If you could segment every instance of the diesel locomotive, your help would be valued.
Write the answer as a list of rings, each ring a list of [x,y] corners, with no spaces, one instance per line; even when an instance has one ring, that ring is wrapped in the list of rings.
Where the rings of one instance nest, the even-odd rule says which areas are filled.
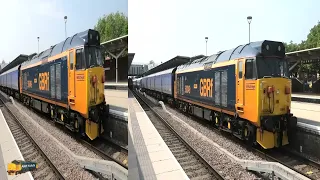
[[[20,100],[26,105],[43,112],[48,113],[55,122],[63,124],[69,129],[93,140],[103,133],[105,124],[103,121],[108,115],[108,108],[106,104],[104,93],[104,83],[105,79],[100,42],[100,35],[98,31],[89,29],[74,35],[38,54],[18,65],[0,74],[0,85],[2,90],[8,94],[15,97]]]
[[[290,112],[291,100],[291,81],[288,76],[288,65],[285,55],[285,48],[282,42],[266,41],[254,42],[239,46],[233,49],[223,51],[208,57],[203,57],[173,68],[134,80],[134,86],[139,87],[148,94],[165,101],[183,111],[212,122],[217,128],[230,133],[250,144],[258,144],[266,149],[276,148],[289,144],[289,137],[296,132],[297,118]]]

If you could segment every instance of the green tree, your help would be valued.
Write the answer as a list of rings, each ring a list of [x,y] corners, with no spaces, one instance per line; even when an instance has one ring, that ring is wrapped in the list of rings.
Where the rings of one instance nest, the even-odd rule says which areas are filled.
[[[317,22],[319,23],[312,28],[311,29],[307,37],[306,43],[306,47],[309,48],[314,48],[320,46],[320,22]]]
[[[286,51],[287,52],[291,52],[300,50],[300,48],[299,44],[293,43],[293,41],[290,41],[290,43],[284,43]]]
[[[306,40],[301,41],[301,43],[293,43],[291,40],[290,43],[283,43],[285,44],[286,52],[291,52],[296,51],[313,48],[318,47],[320,46],[320,23],[318,20],[318,22],[315,26],[311,28]],[[320,63],[315,63],[311,64],[305,64],[303,65],[299,64],[294,70],[294,71],[303,72],[301,71],[308,72],[315,72],[320,73]]]
[[[94,28],[95,30],[99,31],[101,38],[101,42],[103,42],[129,34],[128,33],[128,18],[125,14],[118,12],[114,13],[112,13],[104,16],[100,18]]]

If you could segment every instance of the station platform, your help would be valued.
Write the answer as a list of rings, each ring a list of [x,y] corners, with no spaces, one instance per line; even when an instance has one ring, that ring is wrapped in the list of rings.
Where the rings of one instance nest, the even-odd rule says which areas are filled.
[[[304,93],[293,93],[291,97],[292,101],[306,102],[320,104],[320,94],[316,94]]]
[[[124,82],[105,82],[104,84],[104,88],[107,89],[114,89],[127,90],[128,88],[128,82],[126,81]]]
[[[14,160],[24,160],[24,159],[9,128],[7,124],[1,111],[0,109],[0,147],[1,145],[0,152],[0,179],[3,180],[11,180],[15,179],[16,180],[33,180],[33,178],[30,172],[25,173],[17,175],[8,175],[7,170],[8,164],[12,162]]]
[[[132,94],[130,90],[128,94],[129,114],[128,122],[129,136],[129,160],[128,171],[129,175],[128,179],[161,179],[165,180],[170,179],[189,179],[178,162],[173,155],[168,147],[165,143],[156,129],[138,102]]]
[[[122,120],[127,120],[128,114],[128,90],[121,90],[109,89],[105,89],[104,91],[105,95],[106,103],[109,104],[109,111],[111,115],[117,118],[124,119]]]
[[[314,131],[318,131],[320,135],[320,105],[318,104],[302,102],[292,101],[291,104],[291,113],[298,118],[298,126],[305,128],[313,129]]]

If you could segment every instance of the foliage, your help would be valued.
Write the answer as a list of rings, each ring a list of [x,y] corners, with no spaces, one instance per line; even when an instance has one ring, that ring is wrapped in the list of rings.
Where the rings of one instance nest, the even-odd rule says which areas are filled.
[[[291,41],[288,43],[283,43],[285,44],[286,52],[291,52],[296,51],[313,48],[318,47],[320,46],[320,22],[318,22],[315,26],[311,28],[306,40],[301,41],[301,43],[294,43]],[[312,64],[308,64],[298,65],[298,67],[294,69],[294,71],[303,72],[307,72],[307,71],[311,72],[315,72],[320,73],[320,63],[314,63]]]
[[[128,17],[122,13],[117,12],[115,13],[110,13],[112,14],[104,15],[101,19],[100,17],[94,28],[95,30],[99,31],[99,32],[101,36],[101,42],[103,42],[129,34],[128,33]]]
[[[149,64],[155,64],[155,63],[152,59],[151,61],[150,59]]]

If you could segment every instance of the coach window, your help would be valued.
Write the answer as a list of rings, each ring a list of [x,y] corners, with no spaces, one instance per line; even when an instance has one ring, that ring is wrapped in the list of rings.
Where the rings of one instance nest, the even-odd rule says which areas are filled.
[[[77,49],[76,52],[76,69],[85,69],[85,62],[83,53],[83,49]]]
[[[243,73],[243,62],[241,61],[239,61],[238,65],[239,65],[238,69],[240,70],[238,70],[239,74],[238,76],[240,76],[237,78],[242,79]]]
[[[72,50],[70,53],[69,51],[69,56],[70,66],[70,70],[73,70],[74,69],[73,65],[74,67],[74,56]]]
[[[245,68],[245,78],[248,79],[255,79],[256,77],[255,69],[256,71],[254,60],[252,59],[248,59],[247,61],[246,59]]]

